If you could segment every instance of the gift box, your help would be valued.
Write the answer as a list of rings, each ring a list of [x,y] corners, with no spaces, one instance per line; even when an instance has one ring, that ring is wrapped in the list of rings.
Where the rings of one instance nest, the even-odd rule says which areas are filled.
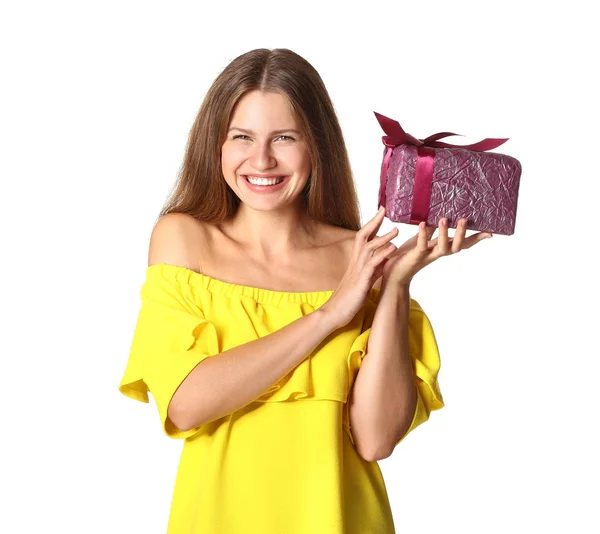
[[[513,157],[487,151],[498,147],[509,139],[487,138],[477,143],[461,146],[440,142],[442,138],[458,134],[443,132],[431,135],[425,139],[418,139],[405,132],[397,121],[373,112],[386,135],[381,138],[385,146],[381,171],[378,207],[385,206],[387,216],[391,221],[418,225],[423,220],[429,226],[438,227],[441,217],[448,217],[448,228],[456,228],[460,218],[467,218],[467,229],[506,235],[514,234],[521,169],[521,163]]]

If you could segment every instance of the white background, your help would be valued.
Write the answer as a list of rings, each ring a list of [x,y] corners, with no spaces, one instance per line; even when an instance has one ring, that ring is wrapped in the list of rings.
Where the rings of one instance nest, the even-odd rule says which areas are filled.
[[[515,235],[497,235],[471,249],[433,263],[414,278],[412,292],[432,321],[442,356],[440,383],[446,404],[380,463],[387,486],[398,533],[600,532],[598,439],[598,230],[595,216],[600,190],[598,183],[598,33],[590,2],[369,2],[356,7],[334,2],[56,2],[3,3],[0,13],[1,92],[0,111],[2,276],[1,379],[2,427],[0,531],[10,533],[161,533],[165,530],[181,443],[163,436],[154,406],[135,402],[118,393],[137,314],[150,232],[180,166],[189,130],[210,83],[233,58],[254,48],[289,48],[305,57],[319,71],[337,108],[358,186],[363,224],[376,213],[383,134],[372,111],[397,119],[409,133],[421,138],[443,130],[466,135],[445,140],[463,145],[487,137],[510,137],[497,151],[515,156],[523,165]],[[397,245],[413,235],[415,227],[401,224]],[[394,226],[387,219],[379,234]]]

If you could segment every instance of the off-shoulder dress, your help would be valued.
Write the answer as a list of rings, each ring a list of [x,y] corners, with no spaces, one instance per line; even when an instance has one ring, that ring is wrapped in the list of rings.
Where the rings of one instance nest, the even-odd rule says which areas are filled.
[[[333,332],[296,367],[249,405],[217,420],[186,431],[179,431],[167,417],[167,409],[174,392],[195,366],[206,358],[269,334],[316,310],[330,298],[334,291],[286,292],[233,284],[207,276],[186,267],[161,263],[149,266],[140,291],[141,303],[127,363],[119,388],[125,396],[147,403],[151,392],[166,436],[184,440],[169,515],[168,534],[391,534],[395,532],[388,495],[378,463],[364,460],[355,449],[346,401],[365,355],[380,288],[371,289],[364,306],[348,325]],[[444,405],[437,378],[440,365],[438,348],[430,321],[417,301],[410,299],[409,345],[419,399],[412,423],[402,439]]]

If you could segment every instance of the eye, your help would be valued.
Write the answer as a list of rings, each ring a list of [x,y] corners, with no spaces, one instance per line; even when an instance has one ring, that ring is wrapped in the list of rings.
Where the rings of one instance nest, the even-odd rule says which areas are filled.
[[[236,135],[232,138],[234,139],[241,138],[248,138],[248,136],[246,135],[240,134],[241,135]],[[296,140],[293,137],[285,135],[282,135],[278,137],[281,138],[286,138],[290,140]]]

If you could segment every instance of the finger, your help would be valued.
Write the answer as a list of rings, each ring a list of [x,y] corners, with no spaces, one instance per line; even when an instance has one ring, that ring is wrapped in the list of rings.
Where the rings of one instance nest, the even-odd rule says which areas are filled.
[[[438,227],[432,226],[426,226],[426,231],[427,239],[430,240],[435,232],[437,228]]]
[[[451,252],[454,253],[458,252],[462,249],[465,238],[467,225],[467,218],[461,218],[458,222],[457,228],[455,232],[454,236],[452,240]]]
[[[415,235],[406,240],[397,250],[402,253],[404,253],[415,248],[419,237],[419,230]],[[428,242],[428,248],[430,249],[434,247],[437,242],[437,238],[433,241],[433,245],[430,240],[437,227],[431,226],[426,226],[426,238]]]
[[[443,255],[447,254],[450,250],[450,244],[448,240],[448,218],[444,217],[440,219],[439,226],[439,235],[437,239],[437,245],[439,252]]]
[[[416,245],[419,234],[418,231],[416,234],[405,241],[399,248],[399,250],[408,250],[413,249]]]
[[[396,245],[391,244],[387,246],[380,247],[368,261],[375,268],[385,259],[394,253],[397,249]]]
[[[490,237],[492,234],[484,232],[480,232],[466,238],[462,246],[462,249],[467,249],[471,247],[477,243]]]
[[[375,216],[362,227],[358,232],[357,237],[360,236],[365,241],[369,241],[372,237],[376,235],[383,221],[385,214],[385,207],[381,206]]]
[[[367,250],[374,250],[389,243],[390,240],[397,236],[398,230],[395,226],[392,230],[381,236],[377,236],[370,240],[367,244]]]
[[[426,223],[422,221],[419,225],[419,230],[417,236],[417,242],[416,249],[422,252],[425,252],[429,250],[428,243],[428,238],[426,230]]]

